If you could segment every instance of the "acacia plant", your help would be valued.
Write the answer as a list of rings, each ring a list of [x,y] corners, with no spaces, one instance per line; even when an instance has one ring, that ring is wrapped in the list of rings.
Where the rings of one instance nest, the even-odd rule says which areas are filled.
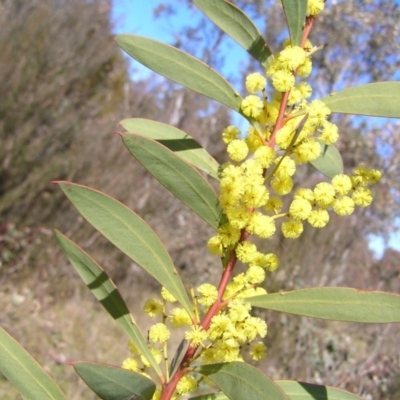
[[[56,182],[86,220],[162,285],[160,297],[145,301],[144,312],[155,320],[147,335],[143,335],[114,284],[94,260],[59,231],[56,237],[63,251],[92,292],[128,336],[131,356],[122,363],[122,368],[91,362],[74,362],[73,366],[84,381],[101,399],[175,399],[189,396],[193,399],[275,399],[357,399],[356,395],[326,386],[294,381],[274,381],[247,361],[260,362],[267,357],[267,349],[263,341],[267,333],[267,323],[255,313],[256,307],[316,318],[364,323],[383,323],[400,322],[400,295],[349,288],[322,287],[267,294],[263,284],[267,276],[278,268],[279,260],[274,252],[264,253],[257,248],[254,238],[270,239],[279,229],[285,238],[295,239],[300,236],[306,223],[317,229],[325,228],[332,213],[344,216],[352,214],[356,207],[368,207],[373,200],[370,186],[380,181],[380,171],[359,166],[349,175],[344,174],[341,156],[334,144],[340,136],[336,125],[328,120],[332,113],[356,114],[399,118],[400,82],[373,83],[349,88],[311,101],[313,88],[306,80],[312,71],[312,54],[324,50],[322,43],[310,43],[308,36],[325,4],[323,0],[282,0],[289,36],[278,53],[273,53],[251,20],[239,8],[224,0],[193,0],[197,7],[259,62],[261,72],[253,72],[246,77],[245,85],[248,92],[244,98],[218,73],[197,59],[175,48],[147,38],[123,34],[116,39],[121,48],[137,61],[170,79],[227,106],[247,119],[249,127],[245,133],[231,124],[221,133],[230,161],[221,166],[195,141],[184,132],[166,124],[138,118],[122,120],[121,124],[126,132],[120,134],[125,147],[160,183],[215,230],[207,245],[221,271],[219,282],[204,283],[195,288],[185,288],[166,249],[148,224],[135,213],[114,199],[96,190],[69,182]],[[65,399],[60,390],[13,339],[1,332],[1,370],[27,398],[48,399]],[[293,192],[293,175],[309,163],[320,172],[321,181],[313,187],[301,187]],[[174,355],[170,354],[169,341],[174,328],[183,328],[182,341]],[[207,178],[217,180],[219,187],[217,195]],[[239,261],[245,266],[241,269],[236,268]]]

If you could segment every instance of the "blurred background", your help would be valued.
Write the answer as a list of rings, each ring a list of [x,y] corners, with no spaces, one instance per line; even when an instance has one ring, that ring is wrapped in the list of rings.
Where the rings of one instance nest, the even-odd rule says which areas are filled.
[[[58,249],[51,229],[59,229],[92,255],[115,281],[144,333],[152,322],[143,317],[140,310],[145,299],[160,290],[158,284],[90,227],[77,213],[51,181],[69,180],[96,188],[125,203],[146,220],[165,244],[184,280],[194,285],[209,281],[216,283],[220,268],[218,259],[205,254],[204,247],[212,231],[154,180],[128,153],[115,132],[121,119],[131,117],[150,118],[176,126],[194,137],[220,162],[226,161],[220,135],[224,127],[234,122],[245,128],[244,124],[224,107],[153,74],[136,63],[127,60],[113,40],[116,33],[135,33],[166,41],[198,57],[223,74],[242,94],[245,73],[261,71],[239,47],[211,23],[187,0],[0,0],[0,85],[2,93],[0,99],[0,325],[16,338],[56,380],[70,399],[96,399],[65,362],[80,359],[93,360],[118,365],[128,356],[127,339],[97,302]],[[262,250],[276,252],[281,260],[281,268],[267,277],[266,288],[269,292],[315,286],[346,286],[400,293],[399,223],[400,125],[399,121],[338,115],[332,118],[342,131],[339,146],[348,172],[361,163],[383,171],[383,179],[376,187],[373,206],[345,218],[333,218],[324,230],[306,229],[301,238],[295,241],[279,236],[260,245]],[[328,322],[264,311],[270,329],[266,341],[270,355],[259,367],[274,379],[294,379],[336,386],[357,393],[365,400],[400,399],[400,329],[398,325],[368,325]],[[314,45],[328,45],[313,58],[314,70],[311,81],[316,98],[351,85],[369,82],[400,79],[400,10],[398,2],[381,0],[327,1],[327,11],[319,16],[310,37]],[[255,20],[273,51],[277,52],[287,35],[281,5],[276,0],[236,0],[236,4]],[[11,384],[0,376],[0,399],[21,399]],[[301,184],[313,185],[321,176],[310,168],[300,173]]]

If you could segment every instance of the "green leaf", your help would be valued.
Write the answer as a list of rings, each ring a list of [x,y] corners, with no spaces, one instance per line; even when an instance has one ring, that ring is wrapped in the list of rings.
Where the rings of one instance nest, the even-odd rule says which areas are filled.
[[[218,393],[212,393],[201,395],[195,397],[191,397],[189,400],[229,400],[229,399],[224,393],[220,392]]]
[[[135,322],[116,286],[99,265],[86,253],[74,243],[58,231],[54,231],[58,243],[62,250],[77,272],[96,298],[125,332],[134,344],[147,359],[159,376],[163,376],[161,370],[148,347],[146,341]]]
[[[291,400],[361,400],[361,398],[355,395],[343,390],[327,386],[311,384],[302,382],[290,381],[283,380],[281,381],[275,381],[275,383],[281,387]]]
[[[147,224],[135,213],[120,202],[96,190],[69,182],[58,181],[57,183],[81,215],[112,243],[160,282],[183,306],[193,319],[194,315],[188,296],[169,255],[160,240]]]
[[[343,173],[343,161],[340,153],[334,145],[325,145],[323,142],[319,141],[321,148],[321,152],[320,156],[316,159],[310,162],[315,168],[327,177],[332,178],[337,175]]]
[[[125,130],[131,133],[137,133],[155,140],[162,144],[178,155],[190,164],[211,176],[219,180],[218,173],[219,164],[200,144],[183,131],[172,126],[151,120],[138,118],[124,119],[120,123]]]
[[[206,376],[215,383],[230,400],[263,400],[287,400],[289,399],[281,389],[277,385],[258,369],[243,362],[232,362],[226,363],[212,364],[195,367],[194,371]]]
[[[263,65],[272,54],[267,44],[256,27],[248,16],[244,12],[234,5],[224,0],[193,0],[196,6],[222,30],[228,34],[232,38],[251,55]]]
[[[209,66],[192,56],[184,52],[173,47],[151,39],[134,35],[118,35],[116,40],[120,47],[129,55],[147,67],[169,79],[225,105],[240,113],[241,97],[224,78]]]
[[[305,22],[307,9],[307,0],[282,0],[282,4],[284,9],[286,19],[290,35],[291,42],[293,46],[301,46],[301,43],[303,31],[303,26]]]
[[[286,394],[290,400],[361,400],[361,398],[353,394],[343,390],[327,386],[311,384],[302,382],[280,380],[282,381],[274,381]],[[218,393],[212,393],[189,398],[191,400],[229,400],[227,396],[224,393],[220,392]]]
[[[16,388],[26,399],[33,400],[67,400],[61,390],[51,378],[23,347],[12,337],[6,331],[0,327],[0,371]]]
[[[153,381],[140,374],[124,369],[104,364],[89,362],[74,362],[72,364],[76,371],[86,384],[103,400],[151,400],[155,391],[156,387]]]
[[[355,114],[373,116],[393,118],[400,118],[400,82],[379,82],[352,87],[332,94],[322,99],[321,99],[333,113]]]
[[[170,376],[173,376],[177,370],[180,364],[184,357],[189,346],[189,341],[185,339],[183,339],[178,347],[172,360],[170,366],[169,370]]]
[[[174,153],[156,141],[144,137],[139,135],[127,133],[122,136],[123,142],[132,155],[168,190],[185,204],[216,230],[218,227],[222,212],[218,199],[214,191],[208,182],[192,167]]]
[[[321,288],[310,288],[250,297],[246,299],[253,306],[294,314],[330,320],[371,323],[385,323],[400,322],[400,295],[377,291],[367,291],[350,288],[328,287]]]

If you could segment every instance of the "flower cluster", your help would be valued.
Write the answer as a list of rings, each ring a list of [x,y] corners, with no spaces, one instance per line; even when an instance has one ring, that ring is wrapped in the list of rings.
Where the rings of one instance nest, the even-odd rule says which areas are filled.
[[[185,328],[184,335],[193,351],[185,366],[196,360],[201,360],[203,364],[237,361],[243,361],[243,349],[247,349],[250,357],[257,362],[265,358],[267,349],[262,340],[267,335],[267,324],[261,319],[251,314],[251,307],[246,298],[267,293],[262,286],[268,272],[276,270],[279,265],[278,257],[272,253],[263,253],[248,239],[256,236],[262,239],[270,239],[279,228],[285,238],[294,239],[300,237],[306,222],[314,228],[326,227],[332,212],[340,216],[351,215],[356,207],[367,207],[372,201],[370,186],[378,182],[381,176],[380,172],[360,166],[351,175],[337,174],[329,181],[321,181],[312,188],[301,187],[293,192],[295,172],[304,164],[310,163],[320,157],[323,149],[334,144],[339,138],[338,127],[328,120],[331,110],[320,100],[308,101],[312,95],[312,86],[298,78],[307,78],[312,70],[312,55],[317,49],[306,39],[303,46],[293,46],[288,40],[281,52],[267,62],[265,74],[256,72],[247,76],[245,85],[249,95],[242,100],[241,111],[250,124],[245,135],[235,126],[231,125],[223,130],[222,135],[230,161],[221,166],[219,200],[223,215],[216,234],[208,240],[208,251],[222,259],[224,276],[218,288],[208,283],[201,284],[193,295],[194,321],[183,307],[171,305],[177,300],[163,287],[160,299],[148,299],[144,305],[145,314],[159,320],[148,330],[148,346],[157,363],[167,359],[167,343],[171,336],[170,329]],[[131,357],[124,361],[123,367],[145,375],[150,366],[148,361],[130,342]],[[197,389],[199,381],[191,371],[176,383],[174,398],[191,393]],[[324,0],[308,0],[307,14],[311,19],[324,9]],[[237,260],[246,265],[244,271],[233,275],[232,271]],[[158,399],[161,392],[159,388],[153,398]]]

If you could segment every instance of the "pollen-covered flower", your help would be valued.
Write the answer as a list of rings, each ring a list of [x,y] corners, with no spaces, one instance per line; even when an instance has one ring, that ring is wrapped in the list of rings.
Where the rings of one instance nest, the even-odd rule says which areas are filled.
[[[316,209],[311,212],[311,213],[307,221],[315,228],[322,228],[326,226],[329,221],[329,214],[327,210],[325,209]]]
[[[301,221],[292,219],[288,219],[287,221],[283,222],[281,227],[283,235],[287,238],[294,239],[299,237],[303,231],[303,225]]]
[[[248,146],[244,140],[235,139],[228,144],[227,150],[229,157],[233,160],[238,162],[243,160],[247,157],[249,150]]]
[[[314,16],[319,14],[324,8],[325,4],[324,0],[308,0],[307,5],[307,15],[310,16]]]
[[[297,76],[304,78],[308,77],[312,71],[312,59],[311,61],[310,57],[307,57],[304,62],[304,63],[299,66],[297,70]]]
[[[332,114],[331,113],[330,109],[326,106],[324,102],[318,99],[317,100],[313,100],[308,106],[309,116],[310,119],[315,119],[317,125],[321,125],[328,115]]]
[[[312,87],[306,82],[301,82],[297,87],[303,99],[305,99],[309,98],[312,94]]]
[[[255,256],[257,252],[257,250],[256,245],[246,241],[246,242],[239,243],[237,247],[236,248],[236,253],[237,257],[240,261],[244,263],[248,263],[252,261],[252,260]]]
[[[150,328],[149,333],[149,339],[154,342],[165,343],[170,337],[170,332],[164,323],[157,323]]]
[[[233,325],[231,320],[227,315],[223,314],[220,314],[213,317],[212,318],[210,326],[208,332],[209,333],[209,337],[211,340],[215,340],[221,336],[223,335],[223,333],[233,329]]]
[[[139,370],[139,365],[138,360],[137,360],[133,358],[128,358],[124,360],[122,364],[122,368],[135,372]]]
[[[179,308],[176,308],[172,309],[169,315],[169,319],[171,323],[172,327],[176,328],[181,327],[187,325],[192,325],[192,321],[189,315],[185,309]]]
[[[251,345],[249,353],[252,359],[256,361],[259,361],[266,358],[267,350],[267,346],[262,342],[252,343]]]
[[[281,198],[277,196],[272,196],[270,197],[269,197],[268,201],[264,207],[263,207],[265,211],[269,212],[278,213],[280,212],[283,206],[283,202]]]
[[[320,134],[319,139],[325,143],[326,145],[330,145],[338,141],[339,136],[338,129],[337,125],[336,125],[326,120],[322,122],[322,127],[323,127],[321,135]]]
[[[289,209],[290,215],[293,219],[300,220],[304,220],[308,218],[310,216],[312,209],[310,202],[302,198],[295,198],[292,202]]]
[[[249,127],[247,131],[248,131],[248,135],[246,136],[245,141],[248,147],[250,152],[253,153],[258,149],[261,147],[263,147],[263,143],[258,133],[253,127]]]
[[[266,254],[263,256],[262,263],[259,265],[269,271],[273,271],[277,269],[279,265],[279,261],[278,257],[274,254],[272,253],[268,253],[270,254]]]
[[[252,73],[246,77],[246,88],[250,93],[254,94],[261,91],[265,88],[266,84],[266,78],[259,73]]]
[[[230,224],[226,223],[224,224],[218,228],[218,236],[221,240],[224,247],[229,247],[234,245],[239,241],[240,237],[240,230],[234,227]]]
[[[257,336],[264,338],[267,334],[267,325],[265,321],[258,317],[254,317],[250,316],[252,317],[247,318],[244,325],[244,328],[247,338],[248,341],[254,340]]]
[[[193,325],[190,331],[185,332],[185,338],[186,340],[191,341],[191,345],[195,347],[202,346],[203,346],[203,342],[208,339],[208,333],[201,326],[197,325]]]
[[[302,48],[298,46],[292,47],[287,47],[279,53],[278,57],[278,61],[280,62],[282,66],[290,70],[294,70],[302,64],[303,64],[306,58],[306,53]]]
[[[276,229],[275,225],[275,221],[272,217],[264,215],[259,212],[253,212],[251,216],[250,220],[246,228],[247,231],[255,234],[262,238],[269,238],[274,234]]]
[[[332,184],[336,192],[341,195],[347,195],[350,191],[352,188],[352,183],[350,177],[344,174],[337,174],[332,180]]]
[[[249,312],[251,309],[251,305],[248,303],[240,299],[234,299],[228,303],[228,307],[229,309],[228,313],[231,320],[235,322],[239,322],[244,320],[250,316]]]
[[[300,165],[314,160],[320,156],[321,152],[321,145],[316,140],[312,139],[306,139],[301,143],[294,148],[293,156],[296,163]]]
[[[290,90],[295,84],[295,78],[292,72],[285,70],[280,70],[273,74],[272,79],[272,83],[275,89],[279,92],[286,92]]]
[[[240,129],[235,126],[231,125],[224,129],[222,133],[222,139],[226,145],[227,144],[228,144],[237,138],[240,134]]]
[[[164,287],[162,287],[161,291],[161,295],[164,300],[172,303],[177,301],[177,299]]]
[[[217,236],[214,236],[210,238],[207,244],[208,249],[211,254],[221,256],[223,253],[223,248],[222,241],[221,237]]]
[[[151,317],[156,317],[154,316],[162,315],[164,311],[164,306],[162,302],[160,300],[156,299],[150,299],[145,302],[145,303],[143,308],[145,313]]]
[[[259,266],[250,266],[248,270],[246,272],[246,277],[249,283],[252,284],[259,284],[263,282],[265,278],[265,272],[263,268]]]
[[[204,283],[198,287],[197,291],[200,295],[201,296],[197,299],[199,303],[205,306],[210,306],[216,301],[218,296],[218,292],[217,288],[213,285],[206,283]]]
[[[262,146],[255,151],[254,155],[254,159],[260,164],[262,168],[268,168],[276,158],[276,154],[274,150],[271,148],[267,146]]]
[[[259,116],[263,108],[263,102],[258,96],[254,95],[249,95],[242,100],[241,107],[242,110],[244,115],[255,118]]]
[[[339,198],[334,201],[333,206],[333,210],[334,210],[336,214],[343,216],[345,215],[349,215],[353,213],[355,205],[353,199],[347,196],[343,196],[342,198]]]
[[[185,376],[181,378],[176,387],[176,392],[180,395],[184,395],[192,392],[196,390],[198,385],[196,380],[193,376],[189,375],[185,375]]]
[[[276,175],[285,176],[292,176],[294,175],[296,171],[296,167],[295,163],[291,158],[287,157],[281,157],[283,156],[279,157],[275,160],[275,164],[279,166],[276,172],[275,173]]]
[[[281,195],[285,195],[291,192],[292,189],[294,184],[292,178],[289,176],[285,176],[277,175],[272,179],[271,184],[272,189],[278,194]]]
[[[315,200],[321,207],[326,207],[328,206],[333,202],[335,194],[335,190],[333,186],[330,184],[326,182],[321,182],[316,185],[316,186],[314,190],[314,194]]]
[[[370,205],[373,199],[371,191],[369,189],[362,187],[358,187],[352,194],[352,198],[354,202],[357,206],[366,207]]]

